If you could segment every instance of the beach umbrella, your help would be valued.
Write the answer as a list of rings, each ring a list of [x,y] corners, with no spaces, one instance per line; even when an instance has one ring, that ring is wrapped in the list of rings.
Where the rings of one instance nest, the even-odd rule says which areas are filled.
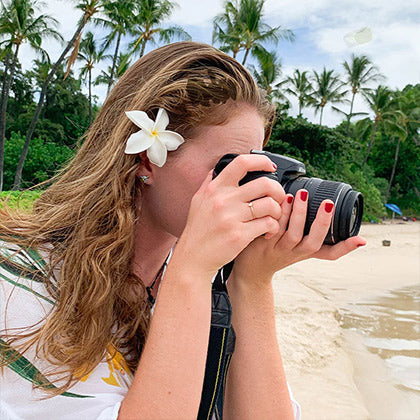
[[[392,219],[394,219],[395,213],[402,215],[402,213],[398,206],[394,204],[387,204],[389,203],[385,204],[385,207],[389,208],[393,213],[392,215]]]
[[[394,212],[400,215],[402,215],[402,212],[397,205],[393,204],[385,204],[385,206]]]

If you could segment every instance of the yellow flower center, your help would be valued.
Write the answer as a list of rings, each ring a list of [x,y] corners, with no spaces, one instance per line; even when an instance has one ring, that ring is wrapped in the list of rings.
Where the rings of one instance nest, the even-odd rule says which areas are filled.
[[[152,130],[151,133],[153,136],[157,136],[157,134],[158,134],[156,130]]]

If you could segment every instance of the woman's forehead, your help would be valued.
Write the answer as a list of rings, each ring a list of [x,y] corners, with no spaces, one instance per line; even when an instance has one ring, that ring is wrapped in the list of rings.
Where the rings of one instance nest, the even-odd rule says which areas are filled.
[[[214,147],[218,145],[223,146],[229,145],[230,147],[239,148],[242,152],[248,148],[250,144],[255,148],[263,147],[262,146],[264,139],[264,122],[257,112],[248,111],[235,115],[224,124],[220,125],[202,126],[196,139],[192,139],[192,141],[196,140],[204,145]]]

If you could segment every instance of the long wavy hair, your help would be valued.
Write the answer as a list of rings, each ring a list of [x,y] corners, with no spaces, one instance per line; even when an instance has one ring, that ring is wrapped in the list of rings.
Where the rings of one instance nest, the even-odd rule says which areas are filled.
[[[26,247],[41,249],[47,243],[49,256],[48,272],[42,280],[55,303],[53,311],[36,327],[3,337],[9,345],[19,343],[22,352],[36,343],[36,354],[52,363],[54,375],[60,374],[65,385],[47,391],[56,394],[67,390],[79,379],[90,372],[107,355],[106,348],[111,343],[123,353],[133,373],[137,366],[147,334],[150,320],[150,308],[147,302],[144,284],[131,270],[134,247],[134,229],[138,214],[136,204],[142,195],[142,186],[136,173],[140,159],[139,155],[124,154],[126,139],[138,129],[126,116],[124,110],[143,110],[154,120],[160,106],[168,112],[170,123],[167,128],[181,134],[188,141],[202,124],[222,125],[232,114],[236,104],[244,102],[254,106],[265,121],[265,145],[270,136],[276,113],[275,106],[267,100],[265,91],[260,89],[248,71],[234,58],[207,44],[187,41],[174,43],[153,50],[135,62],[120,79],[110,93],[89,130],[79,139],[76,155],[48,182],[49,186],[34,203],[31,212],[12,210],[5,205],[0,212],[0,239]],[[6,365],[11,361],[2,358],[1,364]],[[57,268],[60,276],[53,275]]]

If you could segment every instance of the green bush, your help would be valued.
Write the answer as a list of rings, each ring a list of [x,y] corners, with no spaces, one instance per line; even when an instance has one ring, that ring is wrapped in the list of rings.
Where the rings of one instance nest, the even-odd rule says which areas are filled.
[[[24,164],[22,186],[28,188],[52,177],[66,162],[72,158],[75,152],[66,145],[59,145],[50,141],[46,141],[41,138],[33,138],[30,143],[27,157]],[[6,140],[5,145],[4,168],[4,189],[7,190],[12,188],[16,169],[25,141],[24,137],[19,133],[12,132],[10,139]]]
[[[41,195],[42,191],[38,190],[34,190],[32,191],[6,191],[0,192],[0,207],[3,208],[3,204],[6,200],[8,207],[13,209],[17,209],[17,208],[30,211],[32,208],[33,202]]]

